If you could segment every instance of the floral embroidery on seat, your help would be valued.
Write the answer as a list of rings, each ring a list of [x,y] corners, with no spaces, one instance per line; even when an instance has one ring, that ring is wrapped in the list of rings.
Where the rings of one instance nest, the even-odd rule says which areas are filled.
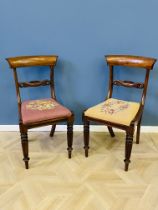
[[[37,100],[29,102],[26,106],[27,109],[36,110],[42,111],[43,110],[48,110],[53,109],[58,105],[54,103],[50,100]]]
[[[106,102],[104,103],[101,108],[101,112],[104,112],[108,114],[112,114],[111,115],[126,109],[129,107],[129,103],[123,101],[117,100],[113,101]]]

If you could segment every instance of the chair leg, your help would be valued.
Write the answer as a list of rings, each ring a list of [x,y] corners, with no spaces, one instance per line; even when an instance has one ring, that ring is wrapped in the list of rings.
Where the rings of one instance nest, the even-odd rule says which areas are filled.
[[[53,137],[54,135],[55,130],[56,126],[56,124],[52,125],[52,126],[50,134],[50,137]]]
[[[125,171],[128,171],[128,167],[130,162],[130,158],[132,149],[133,141],[133,134],[131,134],[127,132],[126,135],[125,150],[125,161],[124,159],[125,165]]]
[[[27,132],[23,133],[21,131],[21,141],[23,153],[24,158],[23,159],[25,163],[25,168],[28,169],[29,167],[29,163],[28,163],[30,158],[28,156],[28,137]]]
[[[140,137],[140,133],[141,123],[141,118],[139,122],[138,121],[137,129],[136,140],[136,144],[139,144]]]
[[[89,143],[89,121],[85,120],[84,120],[84,145],[85,153],[85,157],[88,157]]]
[[[68,149],[67,147],[68,153],[68,158],[71,158],[71,154],[73,149],[72,147],[73,141],[73,121],[71,121],[69,122],[68,120],[67,125],[67,139]]]
[[[113,129],[111,128],[113,127],[108,126],[107,127],[109,132],[112,138],[113,137],[115,136]]]

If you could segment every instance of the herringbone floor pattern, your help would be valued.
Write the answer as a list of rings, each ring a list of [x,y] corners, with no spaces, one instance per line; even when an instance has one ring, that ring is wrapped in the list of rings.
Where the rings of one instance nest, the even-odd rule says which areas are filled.
[[[24,164],[22,160],[21,146],[19,138],[19,133],[13,132],[0,133],[0,210],[158,210],[158,134],[141,134],[141,140],[140,145],[133,144],[132,161],[128,172],[123,172],[124,165],[123,161],[124,157],[124,133],[117,133],[115,138],[111,138],[108,133],[91,133],[91,146],[89,158],[84,158],[82,133],[79,132],[74,134],[74,147],[72,159],[67,159],[66,142],[66,137],[65,133],[56,133],[52,140],[49,136],[49,133],[45,132],[37,133],[35,132],[29,133],[30,145],[30,170],[24,170]]]

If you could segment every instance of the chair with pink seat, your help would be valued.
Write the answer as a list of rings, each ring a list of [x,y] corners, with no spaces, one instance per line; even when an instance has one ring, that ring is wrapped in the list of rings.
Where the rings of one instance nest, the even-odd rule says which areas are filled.
[[[73,137],[73,128],[74,116],[72,112],[67,108],[62,105],[56,100],[54,86],[54,68],[56,64],[58,57],[54,55],[49,56],[23,56],[17,57],[7,58],[8,63],[13,70],[16,88],[17,97],[18,103],[19,121],[19,125],[21,136],[22,149],[24,158],[23,159],[27,170],[29,168],[28,139],[27,133],[29,129],[42,126],[52,125],[52,128],[49,136],[53,137],[55,131],[56,123],[66,121],[67,123],[67,129],[68,157],[71,158],[72,147]],[[17,68],[27,69],[25,67],[40,67],[45,66],[50,67],[50,79],[48,80],[37,81],[23,82],[19,82],[18,77]],[[32,100],[22,101],[20,94],[20,88],[34,87],[38,87],[41,86],[50,86],[51,93],[51,97],[37,100]],[[32,72],[28,71],[27,70],[27,74]],[[38,70],[42,72],[42,68]]]

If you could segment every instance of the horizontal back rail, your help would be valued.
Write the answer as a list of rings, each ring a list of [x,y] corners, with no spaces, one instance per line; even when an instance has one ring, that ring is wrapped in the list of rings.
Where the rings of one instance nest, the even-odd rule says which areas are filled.
[[[19,82],[18,84],[20,88],[31,87],[36,87],[50,85],[51,83],[51,81],[49,80],[44,80],[40,81],[36,81],[24,82]]]
[[[144,87],[144,83],[139,83],[130,81],[122,80],[124,81],[120,80],[115,80],[114,82],[113,80],[113,85],[122,86],[130,88],[134,88],[143,89]]]
[[[27,67],[36,66],[55,66],[58,58],[58,56],[54,55],[51,55],[47,56],[23,56],[7,58],[6,60],[7,60],[11,68]]]
[[[136,56],[128,55],[107,55],[106,57],[105,55],[106,62],[107,60],[108,65],[117,66],[127,66],[131,67],[144,68],[150,70],[152,69],[156,61],[156,59],[147,57]]]

